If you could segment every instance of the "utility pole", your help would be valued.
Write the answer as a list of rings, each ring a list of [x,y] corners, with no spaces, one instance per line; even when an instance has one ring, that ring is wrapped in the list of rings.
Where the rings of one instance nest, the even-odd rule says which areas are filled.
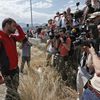
[[[31,27],[33,27],[33,18],[32,7],[32,0],[30,0],[30,7],[31,19]]]

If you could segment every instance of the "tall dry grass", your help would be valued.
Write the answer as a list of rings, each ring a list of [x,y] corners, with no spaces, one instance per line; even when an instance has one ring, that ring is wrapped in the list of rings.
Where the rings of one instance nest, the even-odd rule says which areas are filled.
[[[22,100],[76,100],[76,97],[77,95],[74,90],[73,90],[66,86],[66,85],[61,79],[58,73],[52,68],[48,67],[49,68],[43,67],[39,67],[41,68],[31,69],[33,68],[29,69],[28,74],[27,76],[26,74],[26,77],[21,78],[20,91],[21,96]]]

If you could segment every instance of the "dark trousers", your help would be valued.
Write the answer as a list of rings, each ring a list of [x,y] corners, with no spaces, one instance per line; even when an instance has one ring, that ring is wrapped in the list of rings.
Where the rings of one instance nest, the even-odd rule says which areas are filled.
[[[58,67],[59,65],[59,70],[58,70],[61,75],[63,80],[66,81],[67,79],[66,71],[66,67],[65,63],[67,60],[67,56],[63,57],[60,57]]]
[[[15,70],[10,72],[12,73],[8,75],[3,75],[5,83],[7,90],[6,91],[6,95],[5,100],[20,100],[20,97],[18,92],[19,80],[19,69],[18,68]]]
[[[22,56],[22,59],[20,71],[23,73],[23,69],[24,69],[25,62],[27,62],[27,66],[30,67],[30,57],[24,56]]]

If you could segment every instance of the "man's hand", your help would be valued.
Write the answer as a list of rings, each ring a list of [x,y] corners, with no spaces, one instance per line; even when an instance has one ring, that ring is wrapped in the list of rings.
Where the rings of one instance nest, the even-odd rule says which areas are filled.
[[[89,52],[91,53],[93,61],[93,65],[95,70],[96,75],[99,77],[100,77],[100,59],[97,55],[94,48],[91,46],[91,48],[89,48]]]
[[[90,53],[89,48],[88,46],[83,46],[82,49],[82,51],[85,51],[88,55]]]
[[[95,50],[91,45],[91,48],[89,48],[89,52],[93,55],[96,54]]]
[[[64,42],[64,41],[62,37],[60,37],[60,40],[63,44]]]

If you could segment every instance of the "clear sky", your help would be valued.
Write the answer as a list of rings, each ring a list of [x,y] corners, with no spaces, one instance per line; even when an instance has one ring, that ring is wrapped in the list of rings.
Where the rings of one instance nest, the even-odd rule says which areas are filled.
[[[79,8],[83,8],[84,6],[84,1],[86,0],[32,0],[33,12],[33,24],[36,23],[41,23],[39,24],[46,23],[49,18],[53,18],[51,17],[54,16],[57,11],[60,11],[61,12],[65,10],[69,7],[71,7],[74,12],[76,8],[76,5],[75,7],[76,2],[80,1],[81,5],[80,4]],[[0,26],[1,28],[1,23],[3,19],[9,17],[14,18],[17,22],[22,23],[30,23],[30,0],[0,0]]]

